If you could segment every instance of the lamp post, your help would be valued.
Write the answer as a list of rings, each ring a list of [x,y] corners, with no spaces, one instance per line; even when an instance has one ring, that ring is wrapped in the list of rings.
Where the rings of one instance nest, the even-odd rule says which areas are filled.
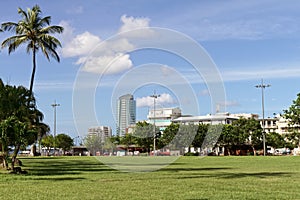
[[[57,104],[56,101],[56,99],[53,104],[50,105],[52,106],[54,110],[54,156],[56,152],[56,141],[55,140],[56,140],[55,136],[56,138],[56,107],[61,105],[59,104]]]
[[[266,140],[265,136],[266,138],[265,133],[266,135],[265,130],[265,123],[264,108],[264,90],[266,87],[270,87],[272,85],[267,84],[269,85],[265,85],[263,81],[263,79],[261,79],[261,84],[254,86],[257,88],[261,88],[262,108],[262,120],[263,136],[263,153],[265,157],[266,153]]]
[[[156,110],[155,112],[156,100],[157,98],[161,96],[159,94],[158,96],[154,90],[154,94],[149,97],[152,97],[154,100],[154,104],[153,108],[154,106],[153,113],[153,154],[155,157],[156,153],[156,137],[155,139],[156,133],[155,118],[155,114]]]

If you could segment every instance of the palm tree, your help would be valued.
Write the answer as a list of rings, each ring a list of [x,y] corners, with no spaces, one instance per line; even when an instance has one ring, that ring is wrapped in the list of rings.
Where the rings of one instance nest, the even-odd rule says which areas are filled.
[[[59,62],[60,60],[58,53],[56,51],[57,47],[61,47],[61,44],[59,40],[50,34],[63,33],[63,27],[59,26],[50,26],[51,18],[50,16],[45,17],[41,17],[41,10],[39,6],[35,5],[32,9],[28,8],[26,12],[20,8],[18,8],[18,13],[21,17],[21,20],[16,23],[14,22],[10,22],[2,23],[1,28],[4,31],[10,31],[16,34],[6,39],[2,43],[2,48],[8,47],[8,52],[9,54],[17,49],[20,45],[25,44],[27,45],[27,53],[33,52],[32,53],[33,68],[32,71],[30,85],[30,92],[32,96],[34,79],[35,75],[36,67],[36,54],[39,49],[50,62],[50,56]]]

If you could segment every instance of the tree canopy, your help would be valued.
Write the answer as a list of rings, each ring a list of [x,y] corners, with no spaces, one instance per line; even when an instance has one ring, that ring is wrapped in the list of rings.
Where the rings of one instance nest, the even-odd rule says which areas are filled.
[[[47,125],[42,123],[43,117],[42,112],[37,109],[36,104],[35,98],[31,94],[29,90],[22,86],[15,86],[5,85],[0,79],[0,140],[2,153],[2,162],[4,167],[8,167],[7,163],[9,154],[8,153],[8,146],[13,147],[14,151],[11,157],[12,161],[12,170],[14,167],[14,162],[20,148],[33,144],[37,140],[39,135],[46,132],[40,130]]]
[[[288,122],[292,125],[300,125],[300,93],[298,94],[297,95],[297,99],[292,101],[294,102],[292,104],[287,110],[284,110],[284,117],[290,121]]]

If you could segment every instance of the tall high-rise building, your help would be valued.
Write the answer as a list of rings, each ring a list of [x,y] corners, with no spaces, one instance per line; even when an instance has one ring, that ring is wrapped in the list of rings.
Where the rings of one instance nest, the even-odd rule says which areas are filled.
[[[116,129],[118,137],[119,136],[124,136],[128,127],[128,126],[132,125],[136,123],[136,102],[131,94],[127,94],[120,97],[119,98],[117,104],[117,129]]]

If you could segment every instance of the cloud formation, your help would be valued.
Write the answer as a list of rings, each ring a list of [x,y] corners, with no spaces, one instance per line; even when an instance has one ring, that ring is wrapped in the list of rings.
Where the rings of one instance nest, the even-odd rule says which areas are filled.
[[[122,22],[122,26],[120,27],[119,32],[123,32],[132,30],[140,28],[145,28],[149,27],[150,18],[135,18],[131,16],[123,15],[120,20]]]
[[[83,33],[75,36],[71,41],[66,43],[63,48],[62,51],[63,56],[66,57],[73,57],[78,56],[87,55],[95,48],[95,44],[99,44],[101,40],[100,38],[86,31],[86,32]]]
[[[133,66],[133,64],[130,58],[129,54],[124,54],[120,53],[112,56],[107,55],[103,56],[95,57],[91,56],[87,57],[82,57],[75,63],[78,64],[83,64],[83,70],[87,72],[95,73],[100,74],[115,74],[121,71],[123,71],[129,69]]]
[[[126,36],[115,40],[104,41],[98,36],[91,33],[87,31],[83,33],[75,35],[74,30],[70,24],[65,21],[63,21],[59,24],[64,25],[65,29],[62,40],[64,44],[62,50],[62,57],[76,57],[78,58],[75,64],[82,65],[82,69],[87,72],[96,73],[112,74],[116,74],[129,69],[134,66],[130,56],[127,52],[134,49],[134,45],[130,42],[128,38],[136,38],[145,37],[152,33],[146,29],[138,34],[139,35],[130,33],[124,35]],[[123,15],[120,20],[121,20],[122,24],[118,31],[118,33],[125,31],[130,31],[139,28],[145,28],[149,27],[150,20],[147,18],[136,18]]]
[[[157,106],[162,105],[160,106],[166,105],[175,104],[176,102],[171,95],[167,93],[162,93],[156,100],[156,104]],[[136,98],[136,103],[137,107],[149,107],[153,106],[154,102],[154,101],[153,97],[148,96],[146,97]]]

